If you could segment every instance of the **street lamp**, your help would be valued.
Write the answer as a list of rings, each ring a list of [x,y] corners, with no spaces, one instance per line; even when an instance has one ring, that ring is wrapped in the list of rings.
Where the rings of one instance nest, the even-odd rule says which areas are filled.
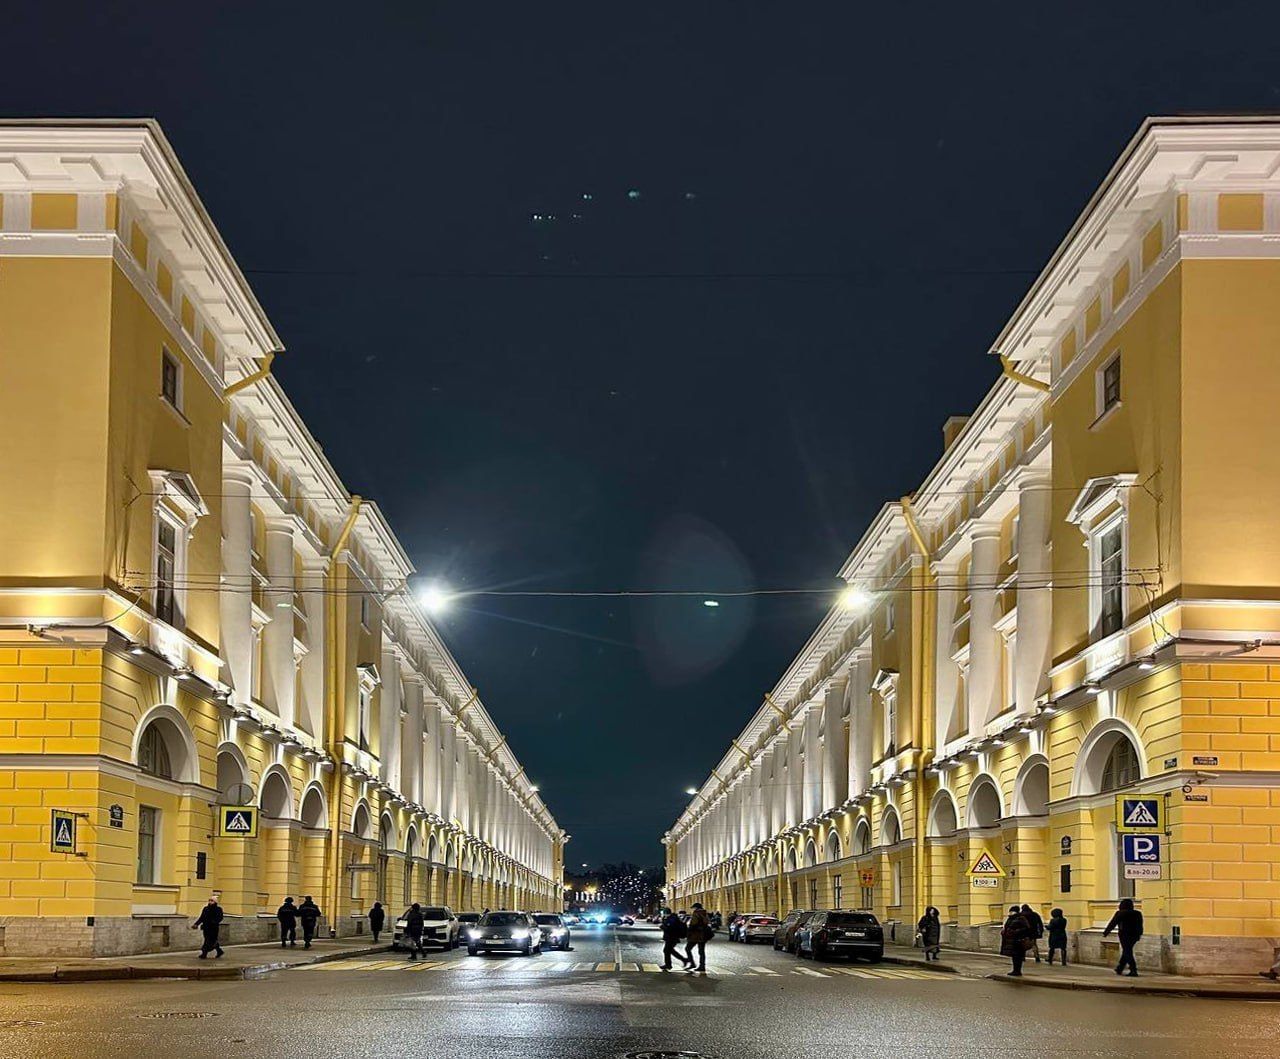
[[[438,584],[433,584],[425,587],[419,593],[419,600],[423,607],[431,614],[438,614],[447,609],[452,599],[451,595],[446,588]]]

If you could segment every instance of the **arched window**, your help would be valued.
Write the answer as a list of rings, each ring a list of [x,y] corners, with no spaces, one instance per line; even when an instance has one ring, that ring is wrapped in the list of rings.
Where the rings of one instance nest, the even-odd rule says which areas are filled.
[[[871,848],[871,837],[870,828],[865,820],[860,820],[855,831],[855,838],[854,842],[855,850],[855,855],[861,856],[870,852]]]
[[[159,778],[171,780],[175,778],[169,747],[161,731],[161,721],[156,721],[149,724],[142,734],[138,750],[138,766],[145,773]]]
[[[841,846],[839,834],[833,829],[828,835],[827,844],[827,859],[830,861],[836,861],[840,859],[841,855]]]
[[[888,809],[882,822],[881,829],[881,845],[886,846],[896,845],[901,839],[900,823],[896,812]]]
[[[1100,792],[1108,792],[1127,787],[1141,778],[1141,772],[1136,750],[1129,738],[1119,737],[1114,743],[1104,765],[1100,785]]]

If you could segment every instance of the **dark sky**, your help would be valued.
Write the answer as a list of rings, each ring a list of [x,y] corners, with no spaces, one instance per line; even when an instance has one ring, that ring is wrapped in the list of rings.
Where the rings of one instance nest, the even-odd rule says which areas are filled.
[[[882,501],[914,488],[940,452],[943,419],[971,409],[997,375],[988,344],[1145,114],[1280,107],[1275,45],[1280,9],[1257,3],[1062,4],[469,3],[17,5],[7,12],[0,107],[13,116],[157,116],[289,349],[276,372],[350,488],[381,502],[419,569],[460,589],[825,588]],[[441,622],[446,638],[572,841],[567,862],[661,861],[660,835],[812,631],[829,601],[803,597],[725,602],[474,597]]]

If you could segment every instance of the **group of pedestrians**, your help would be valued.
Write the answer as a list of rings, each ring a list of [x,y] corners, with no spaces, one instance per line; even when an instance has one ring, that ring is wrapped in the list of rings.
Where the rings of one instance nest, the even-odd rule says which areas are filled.
[[[661,924],[662,936],[664,941],[662,970],[671,970],[673,957],[682,963],[686,972],[706,972],[705,953],[707,942],[713,938],[715,932],[709,915],[700,903],[694,903],[687,923],[681,915],[668,908]],[[686,942],[683,955],[677,947],[681,941]],[[697,961],[693,959],[695,948],[697,952]]]
[[[280,925],[280,939],[281,947],[296,947],[296,934],[298,922],[302,925],[305,949],[311,948],[318,922],[322,915],[321,909],[314,902],[312,896],[306,895],[301,906],[295,906],[293,897],[286,897],[283,903],[277,911],[276,917]]]
[[[1061,908],[1054,908],[1047,926],[1039,914],[1027,904],[1011,906],[1001,932],[1001,954],[1009,957],[1012,963],[1011,976],[1021,976],[1023,964],[1028,956],[1033,956],[1036,963],[1041,962],[1040,941],[1047,934],[1047,962],[1052,965],[1055,954],[1059,955],[1063,966],[1067,966],[1067,936],[1068,922]],[[1143,935],[1143,917],[1131,898],[1123,898],[1104,931],[1104,938],[1116,932],[1120,944],[1121,954],[1115,970],[1116,975],[1138,976],[1134,948]]]

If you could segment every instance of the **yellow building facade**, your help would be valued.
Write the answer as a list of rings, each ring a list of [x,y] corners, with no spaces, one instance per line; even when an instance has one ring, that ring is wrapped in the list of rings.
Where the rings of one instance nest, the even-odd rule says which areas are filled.
[[[771,912],[828,906],[872,908],[907,943],[926,904],[940,908],[946,945],[996,949],[1003,912],[1013,902],[1066,912],[1073,958],[1102,963],[1116,954],[1102,930],[1121,896],[1134,896],[1147,922],[1138,962],[1177,973],[1251,972],[1270,965],[1280,945],[1280,495],[1280,450],[1273,438],[1280,377],[1280,126],[1276,119],[1150,120],[1130,144],[993,345],[1004,371],[976,412],[947,422],[943,457],[913,494],[884,508],[839,574],[850,585],[664,839],[672,902]],[[997,870],[972,873],[985,852]]]
[[[286,896],[313,895],[325,913],[323,928],[339,936],[362,933],[373,900],[397,914],[412,900],[456,907],[559,907],[565,838],[465,675],[406,589],[413,567],[377,506],[350,494],[267,368],[280,342],[157,126],[148,122],[0,122],[0,728],[0,954],[106,955],[189,946],[188,923],[211,893],[221,897],[227,942],[273,937],[275,909]],[[257,809],[256,834],[218,834],[226,805]],[[350,412],[376,422],[381,410],[356,401]]]

